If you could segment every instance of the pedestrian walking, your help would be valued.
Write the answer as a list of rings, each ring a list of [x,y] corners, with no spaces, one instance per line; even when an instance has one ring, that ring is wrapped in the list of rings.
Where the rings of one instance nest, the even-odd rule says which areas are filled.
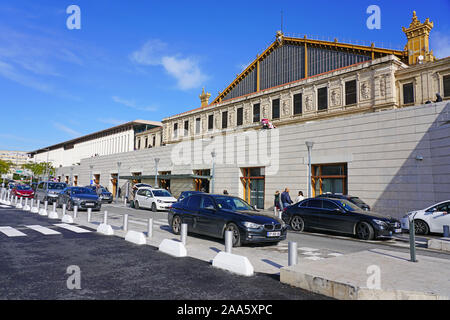
[[[298,203],[304,200],[304,196],[302,191],[299,191],[298,195],[295,201],[295,203]]]
[[[289,192],[289,188],[285,188],[285,190],[281,195],[281,201],[284,209],[290,205],[294,203],[293,202],[290,197]]]
[[[275,192],[274,199],[274,213],[277,217],[278,216],[279,212],[283,210],[283,206],[281,200],[281,196],[278,190]]]

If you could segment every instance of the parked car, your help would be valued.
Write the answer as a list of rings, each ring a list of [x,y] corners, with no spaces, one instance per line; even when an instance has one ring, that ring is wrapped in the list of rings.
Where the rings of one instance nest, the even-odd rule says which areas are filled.
[[[329,193],[325,193],[315,197],[321,197],[337,199],[344,199],[353,203],[362,209],[368,211],[370,211],[370,206],[368,205],[359,198],[359,197],[347,195],[337,194]]]
[[[107,189],[103,187],[99,187],[101,188],[101,193],[100,198],[102,201],[103,202],[112,203],[113,201],[113,197],[112,193],[107,190]],[[96,186],[86,186],[86,188],[88,188],[92,190],[96,193]]]
[[[36,200],[40,200],[42,202],[48,201],[48,204],[52,204],[57,201],[59,193],[66,188],[67,188],[67,184],[66,183],[58,182],[53,182],[49,181],[47,182],[40,182],[37,187],[35,193],[35,198]]]
[[[159,210],[168,210],[173,204],[177,202],[177,199],[172,196],[167,190],[161,189],[154,189],[146,187],[138,189],[135,196],[134,204],[134,208],[138,209],[141,208],[145,208],[152,209],[153,213]]]
[[[178,202],[183,200],[183,199],[188,197],[194,194],[200,194],[205,192],[197,191],[183,191],[180,195],[178,199]]]
[[[391,217],[364,210],[349,201],[344,199],[324,198],[310,198],[285,208],[282,214],[282,219],[296,231],[303,231],[309,229],[328,231],[354,235],[363,240],[370,240],[381,237],[390,237],[394,234],[402,232],[400,221]]]
[[[186,223],[190,232],[214,237],[224,239],[225,231],[233,231],[233,246],[239,246],[244,243],[259,242],[264,242],[277,243],[285,239],[287,234],[287,226],[279,219],[273,215],[259,211],[240,198],[224,195],[213,195],[204,193],[202,194],[194,194],[172,205],[168,214],[168,222],[175,234],[179,234],[181,230],[181,224]]]
[[[450,225],[450,199],[442,202],[438,203],[424,209],[410,212],[401,219],[401,223],[402,229],[409,231],[409,220],[414,218],[414,228],[416,234],[426,235],[430,233],[443,233],[443,225]]]
[[[100,211],[102,203],[101,199],[97,195],[92,189],[83,187],[66,187],[59,195],[57,201],[57,206],[61,207],[65,204],[68,211],[72,211],[75,206],[77,206],[79,210],[85,210],[89,208],[95,211]]]
[[[16,196],[19,198],[34,198],[35,191],[29,186],[27,185],[16,185],[12,190],[12,196]]]

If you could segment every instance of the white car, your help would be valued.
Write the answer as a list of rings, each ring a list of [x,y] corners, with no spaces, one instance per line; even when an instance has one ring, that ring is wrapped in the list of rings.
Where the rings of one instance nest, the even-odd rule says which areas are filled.
[[[153,213],[159,210],[168,210],[172,204],[177,202],[177,199],[172,196],[167,190],[161,189],[155,189],[147,187],[142,187],[137,190],[135,197],[134,204],[135,209],[144,208],[152,209]]]
[[[443,233],[443,229],[444,225],[450,226],[450,200],[447,200],[431,206],[425,209],[416,211],[410,212],[401,219],[401,223],[402,229],[409,230],[409,220],[414,218],[415,233],[425,235],[431,232],[434,233]]]

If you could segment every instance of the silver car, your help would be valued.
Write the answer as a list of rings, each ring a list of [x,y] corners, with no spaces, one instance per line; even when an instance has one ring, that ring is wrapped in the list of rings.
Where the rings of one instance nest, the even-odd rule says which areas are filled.
[[[51,203],[56,202],[61,191],[62,191],[67,187],[66,183],[57,182],[53,182],[49,181],[50,182],[40,182],[36,188],[35,197],[36,200],[40,200],[42,202],[48,201],[48,204],[53,204]]]

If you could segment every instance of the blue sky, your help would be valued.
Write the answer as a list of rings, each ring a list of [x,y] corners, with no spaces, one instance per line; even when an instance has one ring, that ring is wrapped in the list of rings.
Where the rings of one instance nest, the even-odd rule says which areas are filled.
[[[428,16],[435,25],[430,37],[431,47],[437,57],[450,56],[450,0],[418,1],[298,1],[225,1],[75,0],[70,1],[54,0],[2,0],[0,4],[0,149],[30,151],[136,119],[157,120],[198,107],[200,103],[198,96],[203,86],[213,95],[212,99],[232,81],[237,74],[271,43],[280,27],[280,12],[283,11],[285,33],[301,35],[305,34],[332,40],[336,37],[341,41],[368,44],[373,41],[378,46],[400,49],[407,43],[401,27],[409,25],[414,9],[422,23]],[[374,4],[381,8],[381,30],[370,30],[366,27],[367,7]],[[81,30],[68,30],[66,8],[74,3],[81,8]]]

